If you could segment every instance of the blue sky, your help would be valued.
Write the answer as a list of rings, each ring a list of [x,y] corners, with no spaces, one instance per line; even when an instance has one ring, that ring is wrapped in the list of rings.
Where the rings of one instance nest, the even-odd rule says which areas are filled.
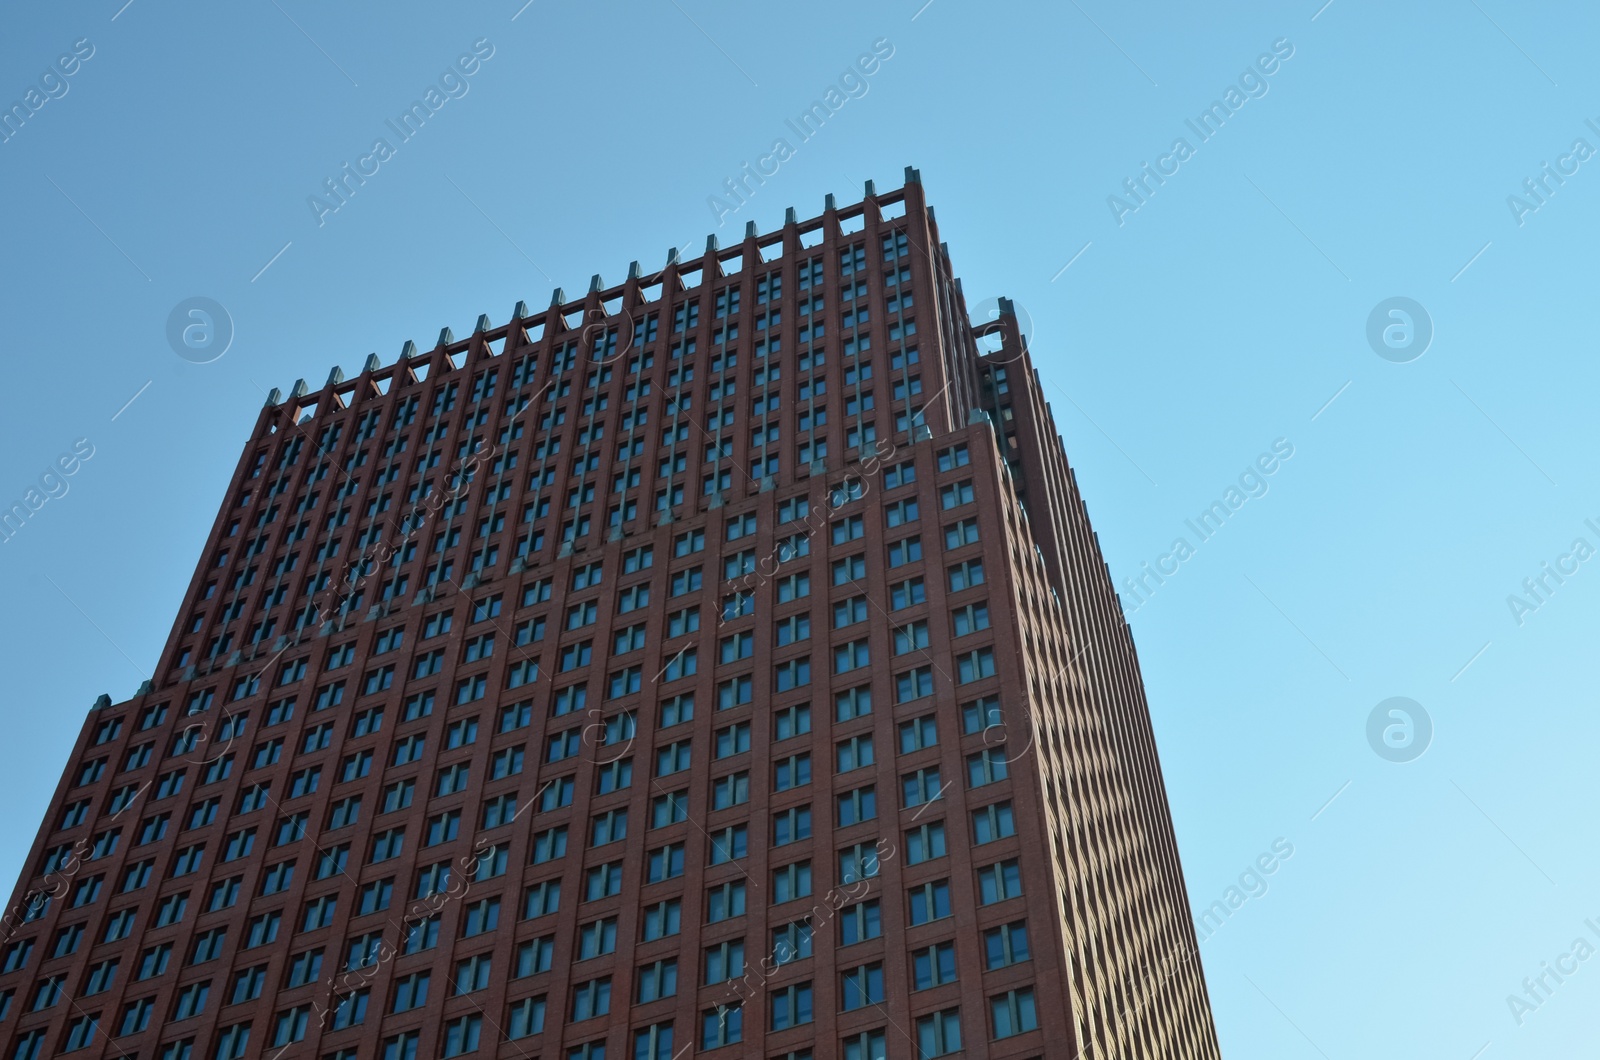
[[[791,204],[805,217],[919,166],[970,302],[1008,294],[1031,316],[1036,354],[1101,542],[1120,584],[1188,538],[1194,550],[1132,616],[1193,901],[1217,900],[1281,838],[1294,852],[1201,948],[1225,1054],[1231,1058],[1569,1056],[1592,1039],[1600,962],[1563,958],[1600,918],[1595,707],[1600,561],[1578,562],[1574,539],[1600,549],[1600,477],[1595,468],[1592,232],[1600,211],[1600,90],[1591,56],[1598,12],[1573,3],[1306,1],[1203,9],[1172,3],[819,2],[800,8],[694,0],[386,5],[380,14],[280,0],[208,7],[99,0],[11,10],[0,43],[0,98],[38,104],[0,146],[7,223],[0,300],[12,386],[0,433],[0,504],[19,502],[65,454],[75,470],[0,552],[8,681],[0,762],[10,793],[0,828],[0,878],[14,880],[83,714],[100,691],[125,699],[151,669],[264,392],[399,349],[549,297],[704,244],[725,181],[788,138],[790,155],[719,230],[734,239],[748,219],[770,232]],[[1368,743],[1368,715],[1393,696],[1419,703],[1432,722],[1425,754],[1392,762]],[[178,356],[166,337],[173,308],[200,296],[223,307],[233,335],[223,356]],[[1420,305],[1433,334],[1420,358],[1381,357],[1366,337],[1373,309],[1398,296]],[[1207,541],[1185,527],[1282,440],[1293,449]],[[855,94],[807,141],[787,126],[833,85]],[[1574,970],[1515,1018],[1506,999],[1558,958]],[[348,163],[371,174],[335,212],[308,203]],[[441,104],[408,141],[388,126],[433,85]],[[873,44],[891,53],[862,83],[842,77]],[[1570,571],[1532,597],[1521,586],[1547,563]],[[1202,140],[1193,126],[1216,100],[1227,118]]]

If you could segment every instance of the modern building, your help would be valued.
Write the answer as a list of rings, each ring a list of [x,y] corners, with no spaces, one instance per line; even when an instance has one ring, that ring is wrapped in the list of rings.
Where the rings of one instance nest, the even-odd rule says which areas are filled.
[[[652,1060],[704,1055],[746,1058],[1216,1058],[1219,1053],[1134,648],[1012,307],[974,327],[917,173],[902,187],[760,235],[606,285],[476,329],[310,390],[302,382],[261,409],[153,678],[125,703],[102,697],[89,714],[0,929],[0,1060],[76,1055],[146,1060],[510,1058]]]

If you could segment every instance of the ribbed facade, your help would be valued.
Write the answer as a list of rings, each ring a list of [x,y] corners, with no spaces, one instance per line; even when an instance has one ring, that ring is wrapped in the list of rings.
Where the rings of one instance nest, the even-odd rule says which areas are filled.
[[[131,700],[91,710],[0,931],[0,1057],[244,1058],[770,1058],[1207,1058],[1219,1056],[1135,651],[1013,312],[974,329],[916,171],[900,189],[759,235],[591,290],[456,339],[271,399],[260,413],[153,679]]]

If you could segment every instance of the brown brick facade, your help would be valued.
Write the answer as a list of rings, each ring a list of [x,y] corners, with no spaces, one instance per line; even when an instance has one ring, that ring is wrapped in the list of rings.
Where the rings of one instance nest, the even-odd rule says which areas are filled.
[[[982,354],[915,170],[902,188],[759,237],[590,292],[456,340],[271,400],[261,412],[153,680],[132,700],[91,711],[0,931],[0,1057],[363,1058],[989,1057],[1214,1057],[1218,1055],[1135,652],[1013,315],[1001,316],[999,352]]]

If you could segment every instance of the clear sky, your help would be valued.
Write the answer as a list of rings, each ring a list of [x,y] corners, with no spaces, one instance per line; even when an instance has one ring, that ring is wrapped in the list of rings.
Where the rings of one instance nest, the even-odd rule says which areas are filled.
[[[755,5],[722,0],[345,5],[270,0],[214,5],[92,0],[8,8],[0,35],[0,101],[24,102],[0,146],[3,347],[11,377],[0,433],[0,508],[24,499],[63,454],[75,471],[0,549],[4,663],[0,880],[14,880],[83,716],[99,692],[125,699],[150,672],[263,394],[437,336],[572,291],[705,238],[820,212],[826,192],[853,202],[868,178],[889,189],[917,164],[970,301],[1008,294],[1032,317],[1035,351],[1101,541],[1119,583],[1165,565],[1130,607],[1193,902],[1253,892],[1201,946],[1224,1052],[1232,1059],[1549,1057],[1591,1048],[1600,977],[1600,854],[1595,843],[1600,582],[1593,243],[1600,207],[1600,82],[1592,56],[1600,15],[1592,5],[1440,2],[1006,4],[912,0]],[[213,299],[228,349],[169,343],[169,316],[189,298]],[[784,137],[790,152],[731,215],[707,200]],[[807,141],[786,125],[833,85],[844,102]],[[307,202],[348,164],[369,174],[343,204]],[[406,141],[389,126],[433,85],[439,107]],[[1281,839],[1293,849],[1261,886],[1245,873]],[[1216,500],[1229,514],[1206,540],[1187,525]],[[875,45],[893,53],[862,81],[847,73]]]

